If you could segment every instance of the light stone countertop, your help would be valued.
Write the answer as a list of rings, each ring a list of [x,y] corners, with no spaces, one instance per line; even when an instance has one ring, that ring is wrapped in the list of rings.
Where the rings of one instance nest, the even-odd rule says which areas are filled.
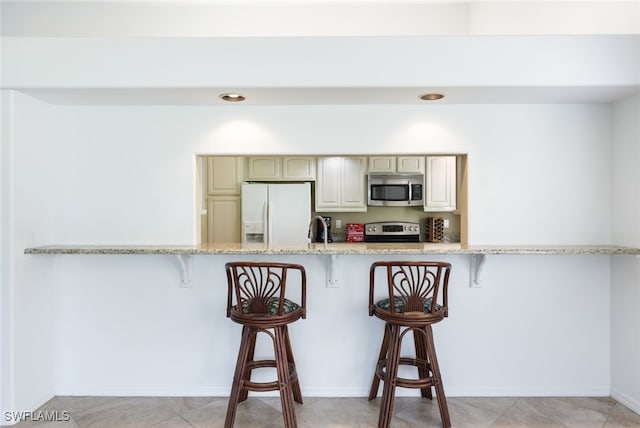
[[[440,244],[436,243],[330,243],[325,250],[323,243],[316,243],[305,245],[280,245],[221,243],[219,244],[187,245],[55,245],[27,248],[24,254],[73,254],[170,255],[260,254],[271,255],[367,255],[390,254],[519,254],[527,255],[546,254],[615,254],[640,255],[640,248],[603,245],[549,246],[482,246],[482,245],[463,247],[458,243],[453,244],[449,243]]]

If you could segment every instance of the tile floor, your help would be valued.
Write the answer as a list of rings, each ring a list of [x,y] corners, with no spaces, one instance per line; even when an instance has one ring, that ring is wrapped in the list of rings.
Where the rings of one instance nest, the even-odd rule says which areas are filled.
[[[58,412],[59,417],[64,416],[64,411],[69,411],[71,418],[66,422],[46,422],[24,421],[14,426],[20,428],[37,427],[60,428],[108,427],[122,428],[145,427],[196,428],[223,427],[228,399],[221,397],[60,397],[54,398],[37,410]],[[452,422],[455,428],[558,427],[590,428],[595,427],[640,427],[640,416],[610,398],[564,397],[560,398],[468,398],[452,397],[448,400]],[[308,397],[303,405],[295,405],[299,428],[376,428],[380,399],[370,402],[363,398],[318,398]],[[236,428],[274,428],[283,426],[278,397],[250,396],[249,400],[240,404],[236,419]],[[392,428],[433,427],[441,426],[436,402],[417,398],[398,397],[395,402]]]

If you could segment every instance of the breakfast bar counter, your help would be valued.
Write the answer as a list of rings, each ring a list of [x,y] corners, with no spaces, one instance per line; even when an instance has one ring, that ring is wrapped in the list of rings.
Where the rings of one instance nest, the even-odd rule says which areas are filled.
[[[249,255],[253,254],[278,255],[364,255],[405,254],[409,255],[432,254],[458,254],[475,255],[516,254],[530,255],[541,254],[615,254],[640,255],[640,248],[604,245],[546,246],[463,246],[458,243],[330,243],[326,247],[321,242],[305,245],[276,245],[229,243],[218,244],[185,245],[55,245],[26,248],[24,254],[124,254],[205,255],[219,255],[230,254]]]

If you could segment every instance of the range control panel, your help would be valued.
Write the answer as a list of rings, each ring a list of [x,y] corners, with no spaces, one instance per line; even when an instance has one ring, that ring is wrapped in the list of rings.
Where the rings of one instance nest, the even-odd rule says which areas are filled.
[[[378,222],[376,223],[366,223],[364,229],[365,241],[373,242],[374,241],[383,242],[387,241],[392,242],[396,242],[400,241],[405,242],[419,242],[420,238],[420,227],[418,223],[402,222]]]

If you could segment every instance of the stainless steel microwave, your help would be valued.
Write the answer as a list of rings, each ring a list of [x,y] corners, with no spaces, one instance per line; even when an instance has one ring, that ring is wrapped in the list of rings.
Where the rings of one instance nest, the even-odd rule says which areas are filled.
[[[373,206],[423,206],[423,198],[424,176],[420,174],[396,174],[392,175],[372,174],[368,174],[368,205]]]

